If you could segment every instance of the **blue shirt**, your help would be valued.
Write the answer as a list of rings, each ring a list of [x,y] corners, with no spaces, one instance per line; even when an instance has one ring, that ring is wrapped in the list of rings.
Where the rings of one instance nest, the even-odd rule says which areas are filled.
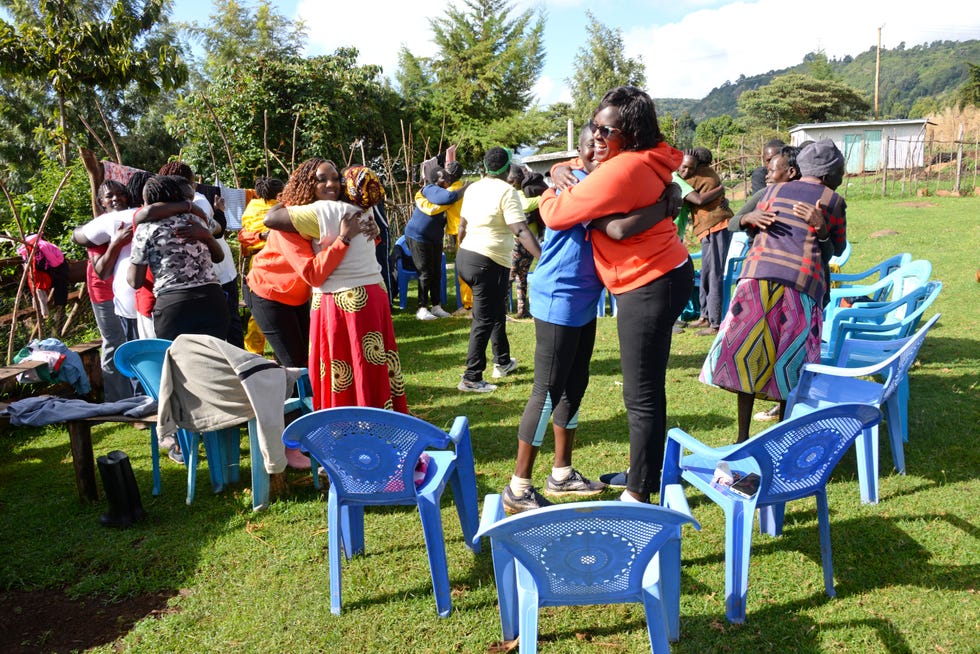
[[[432,216],[428,215],[415,206],[412,215],[406,225],[404,235],[416,241],[442,245],[446,223],[446,212],[441,212]],[[438,205],[449,205],[455,203],[460,196],[457,192],[447,190],[436,184],[427,184],[421,190],[422,194],[432,203]]]
[[[592,245],[585,225],[579,224],[565,230],[558,231],[546,228],[539,261],[529,278],[530,311],[533,317],[553,324],[575,327],[584,326],[597,317],[597,303],[604,287],[596,274]],[[584,178],[584,171],[572,170],[577,177]]]

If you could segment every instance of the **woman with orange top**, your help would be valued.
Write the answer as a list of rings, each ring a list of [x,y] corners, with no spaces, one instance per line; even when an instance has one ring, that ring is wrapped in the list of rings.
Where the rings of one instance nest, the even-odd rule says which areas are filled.
[[[628,418],[630,442],[630,469],[622,499],[646,502],[659,487],[666,431],[666,402],[665,383],[673,326],[692,292],[694,271],[692,262],[671,221],[661,221],[643,232],[617,240],[609,226],[590,230],[597,274],[617,300],[617,320],[623,376],[623,394]],[[544,192],[538,209],[547,227],[562,230],[597,218],[627,213],[657,203],[682,159],[682,153],[667,144],[658,126],[654,102],[645,92],[633,87],[617,87],[605,93],[591,122],[597,168],[582,181],[557,195],[553,189]]]

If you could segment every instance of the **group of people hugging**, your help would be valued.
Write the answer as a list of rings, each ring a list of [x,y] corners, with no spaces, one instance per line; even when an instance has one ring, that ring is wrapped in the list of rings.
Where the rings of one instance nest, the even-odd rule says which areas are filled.
[[[506,147],[488,149],[479,181],[463,184],[454,149],[423,171],[425,181],[404,236],[419,275],[419,320],[432,320],[450,315],[440,306],[439,279],[444,233],[456,236],[455,266],[472,312],[469,339],[459,392],[491,393],[498,387],[484,379],[491,347],[493,380],[516,370],[506,331],[509,286],[516,281],[520,313],[533,317],[535,330],[533,386],[517,427],[518,443],[514,474],[502,493],[505,509],[513,514],[550,504],[546,496],[592,496],[610,486],[623,488],[621,500],[647,502],[659,489],[667,423],[666,378],[673,335],[694,288],[695,268],[674,217],[689,212],[706,257],[701,274],[703,325],[714,337],[700,379],[738,394],[738,442],[747,438],[754,398],[779,401],[780,412],[805,363],[818,361],[828,259],[845,246],[845,201],[833,191],[843,179],[844,158],[830,140],[777,151],[767,163],[769,183],[733,215],[705,151],[680,152],[664,141],[651,97],[639,89],[623,85],[607,92],[579,137],[578,157],[551,168],[551,186],[521,170]],[[299,165],[285,183],[263,178],[255,184],[259,198],[246,211],[242,247],[253,255],[243,289],[246,303],[280,364],[309,369],[315,409],[353,405],[409,411],[391,313],[390,281],[383,273],[377,243],[386,224],[381,207],[385,192],[375,173],[362,165],[341,169],[329,160],[311,159]],[[209,203],[194,192],[194,177],[183,164],[167,164],[158,174],[122,187],[105,181],[96,198],[107,213],[76,230],[76,240],[90,248],[92,304],[108,350],[126,339],[151,335],[171,339],[184,332],[242,339],[242,325],[231,326],[230,313],[237,316],[238,294],[223,281],[220,266],[231,258]],[[572,452],[596,336],[597,304],[605,288],[615,297],[624,399],[629,432],[629,468],[591,480],[572,466]],[[753,239],[727,314],[720,316],[720,270],[732,232],[744,231]],[[540,493],[533,483],[533,467],[550,421],[555,440],[553,465]],[[521,281],[537,258],[530,284]]]

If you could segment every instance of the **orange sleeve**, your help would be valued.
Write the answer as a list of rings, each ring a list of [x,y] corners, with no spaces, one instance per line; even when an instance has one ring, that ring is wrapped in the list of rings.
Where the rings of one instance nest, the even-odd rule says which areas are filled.
[[[275,232],[281,240],[280,249],[287,262],[293,269],[306,283],[315,288],[319,287],[339,265],[346,254],[348,247],[339,238],[334,240],[326,249],[314,254],[311,241],[296,233],[284,232]]]

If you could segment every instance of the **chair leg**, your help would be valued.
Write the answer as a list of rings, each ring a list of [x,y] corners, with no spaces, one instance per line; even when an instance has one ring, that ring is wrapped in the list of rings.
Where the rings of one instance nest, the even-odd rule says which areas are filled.
[[[898,402],[900,409],[900,416],[902,419],[902,441],[908,443],[908,408],[910,392],[909,387],[909,378],[907,374],[900,382],[897,390]]]
[[[206,459],[213,492],[218,493],[222,491],[224,486],[223,473],[224,463],[225,457],[223,456],[219,438],[217,432],[207,432],[199,435],[204,443]]]
[[[444,534],[438,496],[427,494],[418,496],[418,505],[428,557],[437,610],[440,617],[448,617],[451,611],[451,598],[448,565],[446,557]]]
[[[664,621],[662,638],[665,646],[668,641],[675,642],[679,639],[680,588],[681,582],[681,534],[678,526],[676,537],[665,544],[652,563],[659,567],[658,580],[655,587],[645,589],[644,602],[647,609],[647,617],[652,647],[654,643],[654,626],[660,631],[659,622]],[[651,593],[655,593],[656,607],[660,615],[652,614],[649,602]],[[657,651],[656,645],[653,650]]]
[[[187,505],[191,505],[194,498],[196,487],[196,476],[199,456],[198,451],[198,434],[181,430],[184,434],[181,444],[188,476],[188,488],[186,502]]]
[[[748,510],[740,501],[726,511],[726,559],[725,564],[726,586],[726,616],[731,623],[744,623],[746,616],[747,589],[754,516],[754,505],[750,504]]]
[[[774,537],[778,537],[782,534],[785,512],[785,503],[776,503],[759,507],[760,531]]]
[[[341,578],[341,549],[342,533],[339,502],[336,493],[331,489],[328,498],[328,506],[327,510],[328,520],[328,561],[329,569],[331,612],[336,615],[341,614],[341,593],[342,589]]]
[[[449,479],[464,538],[464,543],[469,550],[475,553],[480,553],[480,542],[473,543],[478,527],[479,519],[475,475],[472,470],[463,470],[458,465],[451,474]]]
[[[153,479],[152,492],[153,497],[161,494],[161,483],[160,462],[159,447],[155,425],[151,425],[150,429],[151,449],[152,481]]]
[[[829,510],[826,492],[825,488],[815,496],[817,507],[821,554],[826,594],[830,597],[836,596],[833,580],[833,573],[832,552],[830,534]]]
[[[855,449],[857,457],[857,465],[860,493],[862,503],[876,504],[878,500],[878,493],[877,489],[879,474],[878,447],[879,433],[877,424],[869,429],[865,429],[855,440]]]
[[[519,606],[516,579],[516,559],[503,547],[494,543],[491,538],[491,548],[495,581],[498,597],[498,605],[501,621],[503,641],[513,641],[519,637]]]
[[[647,623],[648,634],[651,648],[653,654],[670,654],[670,648],[669,642],[678,640],[677,634],[670,638],[669,633],[670,629],[669,624],[671,616],[668,615],[669,611],[665,606],[665,599],[660,596],[661,588],[656,584],[644,589],[643,601]]]
[[[905,407],[901,407],[901,401],[898,391],[885,402],[884,410],[892,453],[894,468],[901,474],[906,474],[906,468],[904,456],[904,436],[907,432],[907,415],[904,411]]]
[[[539,596],[533,580],[530,575],[517,563],[517,576],[519,619],[518,618],[520,639],[519,648],[519,654],[536,654],[537,650]]]
[[[256,421],[253,417],[248,423],[250,459],[253,502],[253,511],[260,511],[267,508],[269,504],[269,475],[265,469],[264,462],[258,442]]]

